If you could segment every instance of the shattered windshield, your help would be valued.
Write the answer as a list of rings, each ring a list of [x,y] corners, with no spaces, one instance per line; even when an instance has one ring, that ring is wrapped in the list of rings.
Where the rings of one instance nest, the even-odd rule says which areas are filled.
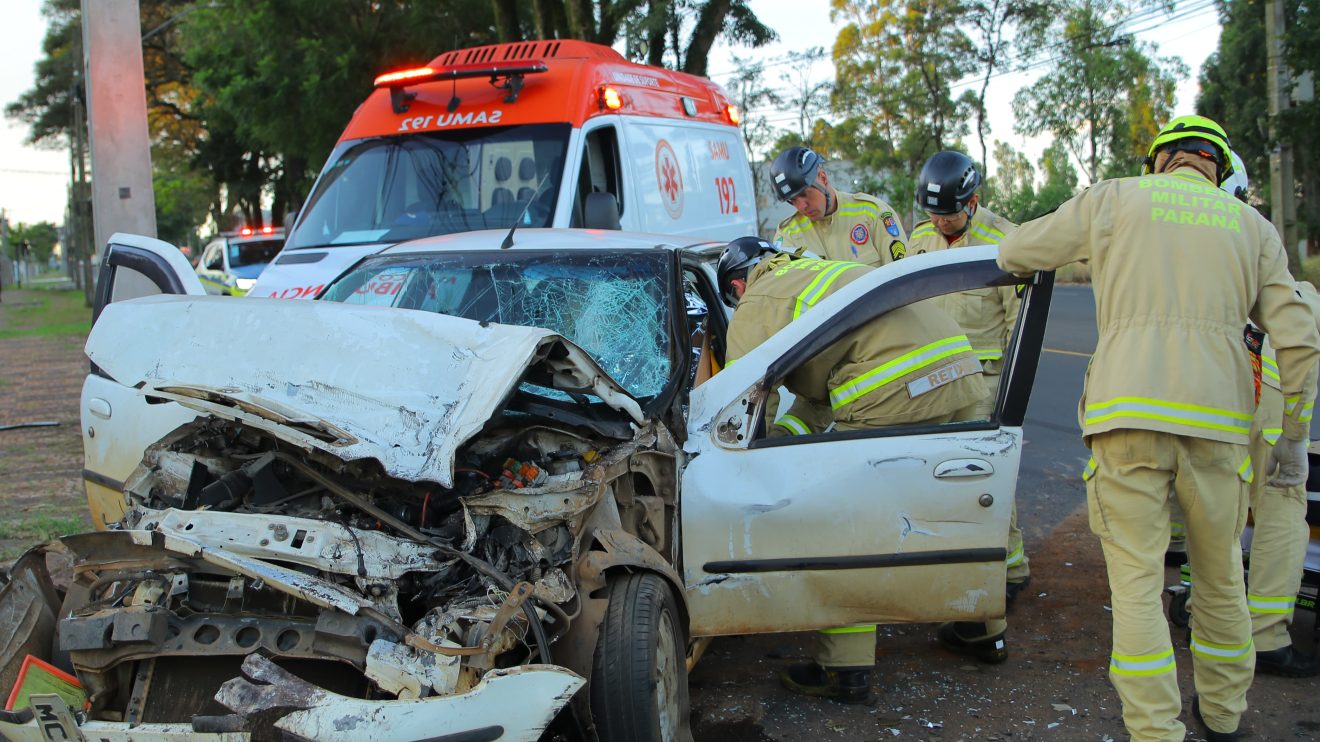
[[[370,139],[342,145],[332,155],[288,241],[289,249],[371,243],[392,243],[436,235],[492,228],[507,229],[517,221],[524,227],[550,226],[560,183],[570,126],[566,124],[538,124],[517,126],[458,129]]]
[[[669,326],[667,255],[660,251],[641,252],[584,250],[568,252],[514,251],[393,256],[368,259],[331,285],[322,300],[429,311],[475,320],[548,329],[567,338],[588,352],[607,373],[638,399],[659,395],[669,378],[671,368]]]

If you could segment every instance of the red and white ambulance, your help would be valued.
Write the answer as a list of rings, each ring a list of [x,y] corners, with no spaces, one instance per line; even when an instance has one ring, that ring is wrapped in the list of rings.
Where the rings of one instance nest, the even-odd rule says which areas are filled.
[[[311,298],[358,259],[394,244],[427,236],[513,226],[610,228],[721,240],[757,233],[757,219],[752,175],[738,127],[741,116],[718,84],[693,75],[632,63],[611,48],[572,39],[492,45],[444,53],[424,67],[381,75],[371,96],[359,107],[325,165],[278,258],[262,273],[250,297]]]

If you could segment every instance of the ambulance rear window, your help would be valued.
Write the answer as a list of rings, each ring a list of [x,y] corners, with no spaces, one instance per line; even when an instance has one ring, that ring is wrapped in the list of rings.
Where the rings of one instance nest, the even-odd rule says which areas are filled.
[[[517,219],[523,227],[550,227],[561,180],[570,128],[569,124],[537,124],[517,126],[457,129],[364,140],[341,145],[317,183],[286,246],[291,249],[354,244],[393,243],[429,236],[486,229],[508,229]]]

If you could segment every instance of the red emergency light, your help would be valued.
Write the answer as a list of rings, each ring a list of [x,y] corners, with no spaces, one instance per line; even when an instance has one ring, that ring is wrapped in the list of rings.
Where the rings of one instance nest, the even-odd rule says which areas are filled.
[[[727,104],[725,111],[726,117],[729,121],[731,123],[736,126],[740,125],[742,118],[741,112],[738,107],[732,104]]]
[[[508,103],[515,103],[522,88],[524,75],[542,73],[549,69],[542,60],[512,64],[500,63],[484,63],[453,65],[442,67],[419,67],[383,74],[375,79],[375,88],[389,88],[392,107],[396,114],[406,113],[416,94],[407,92],[408,87],[430,82],[485,77],[489,77],[492,85],[508,92],[504,100]],[[458,99],[456,95],[451,102],[451,112],[457,105]]]
[[[240,235],[245,237],[253,235],[253,229],[250,227],[242,227],[240,230]]]
[[[261,230],[263,234],[273,234],[274,230],[273,226],[264,226]]]

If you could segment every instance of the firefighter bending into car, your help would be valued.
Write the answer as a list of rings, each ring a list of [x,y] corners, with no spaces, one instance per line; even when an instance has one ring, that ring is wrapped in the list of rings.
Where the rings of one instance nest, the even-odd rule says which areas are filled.
[[[858,430],[900,424],[953,422],[972,419],[974,409],[988,393],[970,341],[956,323],[935,306],[897,308],[840,340],[790,374],[783,383],[797,398],[773,434],[822,432],[832,424],[836,430]],[[796,258],[753,236],[731,241],[722,254],[717,271],[721,296],[736,309],[727,331],[727,361],[731,364],[828,296],[872,269],[859,263]],[[780,678],[791,691],[855,704],[867,701],[875,655],[875,626],[869,625],[820,631],[815,662],[789,667]],[[966,650],[990,661],[1002,661],[1005,654],[1001,619],[994,637]]]
[[[791,204],[797,212],[780,223],[773,241],[784,250],[802,249],[824,259],[856,262],[878,266],[900,259],[906,254],[906,235],[895,210],[882,200],[864,193],[850,193],[837,190],[831,183],[822,158],[810,148],[795,146],[780,153],[771,165],[771,185],[778,200]]]
[[[997,245],[1016,225],[991,211],[979,202],[982,177],[973,160],[963,152],[941,151],[930,158],[922,168],[916,190],[916,206],[930,217],[912,230],[909,252],[915,255],[939,250],[982,245]],[[1021,303],[1017,286],[984,288],[936,297],[935,301],[965,330],[982,365],[990,393],[975,412],[976,419],[989,419],[994,411],[997,399],[997,388],[1004,362],[1004,353],[1016,325]],[[1030,581],[1030,571],[1014,503],[1010,516],[1006,565],[1006,603],[1009,607]]]
[[[1079,261],[1090,261],[1099,336],[1079,408],[1084,439],[1093,453],[1084,473],[1091,527],[1100,539],[1107,566],[1113,612],[1113,639],[1109,676],[1122,701],[1124,723],[1133,741],[1185,739],[1173,646],[1162,609],[1163,557],[1169,541],[1169,500],[1176,497],[1185,515],[1189,556],[1196,572],[1190,643],[1196,689],[1191,710],[1208,740],[1235,740],[1255,664],[1239,538],[1244,527],[1253,468],[1247,445],[1255,406],[1252,364],[1243,347],[1243,329],[1249,319],[1269,332],[1277,354],[1285,405],[1281,437],[1272,449],[1276,486],[1293,487],[1306,481],[1308,425],[1300,419],[1316,392],[1303,384],[1320,357],[1320,336],[1310,310],[1297,294],[1277,232],[1261,215],[1217,188],[1231,168],[1229,139],[1220,125],[1202,116],[1183,116],[1163,127],[1149,148],[1141,176],[1104,180],[1064,203],[1055,212],[1024,224],[1000,241],[999,267],[1022,276]]]

